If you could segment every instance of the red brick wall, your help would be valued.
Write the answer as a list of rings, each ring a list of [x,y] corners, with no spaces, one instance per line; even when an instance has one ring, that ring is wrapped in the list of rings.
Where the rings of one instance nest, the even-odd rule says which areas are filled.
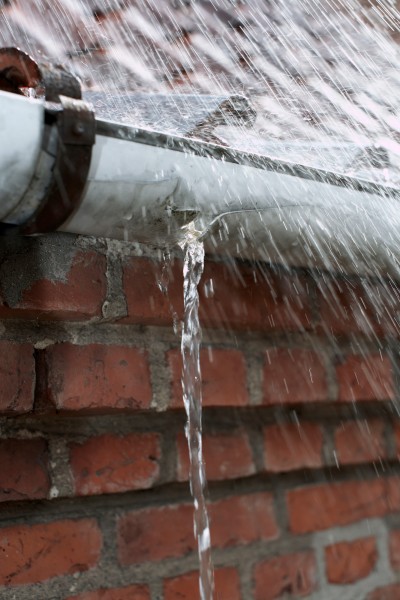
[[[0,244],[0,595],[1,599],[108,600],[172,600],[197,598],[197,558],[192,525],[192,506],[187,482],[188,460],[183,430],[185,419],[181,404],[179,338],[173,333],[171,312],[182,313],[181,263],[177,260],[171,265],[169,295],[163,295],[155,282],[162,269],[157,257],[113,243],[59,235],[25,240],[3,239]],[[271,600],[285,597],[327,600],[342,597],[376,600],[400,598],[400,430],[397,369],[400,301],[397,286],[391,281],[336,277],[325,274],[208,260],[201,286],[201,314],[203,327],[204,449],[208,479],[218,600]]]

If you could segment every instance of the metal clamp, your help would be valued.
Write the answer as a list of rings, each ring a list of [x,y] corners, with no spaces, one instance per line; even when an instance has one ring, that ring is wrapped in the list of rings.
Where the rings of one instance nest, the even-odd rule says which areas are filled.
[[[52,181],[48,190],[35,213],[28,222],[21,227],[20,232],[26,234],[44,233],[54,231],[60,227],[72,214],[78,208],[81,201],[90,166],[92,150],[95,140],[95,114],[89,105],[82,101],[60,96],[60,100],[63,110],[57,115],[58,141],[57,152]]]

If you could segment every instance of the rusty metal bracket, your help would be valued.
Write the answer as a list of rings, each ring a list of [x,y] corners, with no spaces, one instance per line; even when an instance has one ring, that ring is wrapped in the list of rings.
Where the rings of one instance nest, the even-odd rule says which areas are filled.
[[[81,100],[82,95],[79,79],[69,72],[61,65],[53,65],[45,63],[38,65],[32,57],[17,48],[0,48],[0,90],[23,95],[23,88],[31,87],[43,94],[46,101],[57,103],[63,109],[56,112],[56,119],[58,134],[57,150],[51,183],[35,212],[28,222],[20,226],[4,225],[5,232],[28,234],[44,233],[54,231],[66,221],[79,206],[89,171],[93,146],[95,142],[95,116],[91,106]]]
[[[28,234],[44,233],[57,230],[72,214],[79,206],[86,183],[91,161],[92,148],[95,142],[95,117],[94,112],[90,106],[82,101],[60,96],[60,100],[63,110],[59,112],[57,116],[58,144],[56,157],[51,184],[35,213],[28,222],[18,229],[21,234]]]

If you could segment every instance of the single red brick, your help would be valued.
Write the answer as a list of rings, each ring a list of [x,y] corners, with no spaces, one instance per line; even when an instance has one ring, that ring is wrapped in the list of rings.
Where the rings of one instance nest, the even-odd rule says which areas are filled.
[[[386,494],[388,505],[388,512],[395,512],[400,509],[400,480],[397,476],[393,476],[386,479],[387,485]]]
[[[147,587],[138,585],[128,586],[128,587],[113,589],[102,589],[90,592],[85,592],[76,596],[67,598],[66,600],[150,600],[150,595]]]
[[[389,542],[390,558],[391,563],[392,567],[395,571],[400,571],[400,530],[395,530],[390,532]]]
[[[167,579],[164,583],[164,600],[192,600],[198,597],[199,593],[199,576],[198,572],[191,572],[175,578]],[[214,571],[215,583],[215,597],[219,600],[241,600],[240,589],[240,582],[237,570],[233,568],[219,568]]]
[[[206,262],[202,280],[199,286],[201,323],[207,327],[211,327],[269,331],[295,331],[310,327],[311,321],[311,314],[308,278],[294,271],[289,273],[268,268],[256,269],[240,263]],[[209,293],[212,281],[213,294]]]
[[[287,349],[283,348],[272,348],[267,351],[264,372],[264,404],[292,404],[325,401],[328,394],[325,366],[320,356],[314,351],[298,348]]]
[[[123,281],[128,311],[128,316],[119,322],[124,322],[157,325],[171,325],[173,318],[172,312],[176,311],[180,319],[183,314],[183,265],[181,261],[175,261],[169,268],[169,282],[167,295],[162,292],[157,283],[161,276],[162,268],[161,263],[142,257],[134,257],[126,261],[123,271]]]
[[[48,471],[48,456],[47,445],[45,441],[40,439],[8,439],[6,440],[0,440],[0,453],[1,459],[0,482],[0,502],[12,500],[33,499],[41,499],[46,498],[50,488],[50,481]]]
[[[347,542],[345,541],[333,544],[325,548],[325,556],[326,572],[328,581],[333,584],[349,584],[359,580],[368,576],[374,568],[377,560],[377,552],[375,538],[370,537]]]
[[[85,571],[96,565],[100,555],[102,544],[102,537],[96,521],[92,519],[82,519],[78,520],[65,520],[36,525],[17,525],[0,529],[0,585],[17,585],[40,582],[57,576],[64,575]]]
[[[272,425],[264,428],[264,460],[265,466],[268,471],[278,473],[303,468],[317,468],[323,466],[322,455],[323,436],[321,427],[319,425],[310,423],[303,423],[299,424],[288,424]]]
[[[366,356],[351,355],[347,357],[345,361],[336,367],[336,372],[339,388],[339,401],[344,402],[385,400],[394,400],[395,397],[392,366],[388,357],[377,354]]]
[[[193,551],[196,546],[193,534],[193,509],[191,504],[150,508],[129,513],[119,519],[118,534],[119,560],[123,565],[162,560],[169,557],[180,557]],[[224,499],[210,504],[209,509],[212,526],[212,547],[220,548],[249,543],[253,541],[275,539],[279,534],[275,519],[272,496],[268,492]]]
[[[336,453],[338,462],[343,465],[377,461],[387,456],[385,441],[384,423],[376,418],[375,420],[351,421],[344,422],[334,431],[334,437]]]
[[[351,481],[313,486],[291,490],[287,494],[287,499],[290,527],[291,531],[298,534],[327,529],[334,526],[340,526],[371,517],[380,517],[400,509],[400,501],[399,480],[394,477],[386,479],[382,478],[368,481]]]
[[[203,348],[200,352],[202,379],[203,406],[243,406],[248,404],[248,394],[246,385],[246,368],[243,354],[237,350],[229,349]],[[181,353],[177,348],[166,353],[172,374],[172,407],[177,408],[183,407],[181,379],[182,369]]]
[[[35,368],[33,348],[30,344],[22,344],[6,341],[0,341],[0,413],[9,414],[16,414],[32,411],[34,400],[35,378]]]
[[[255,468],[252,453],[246,433],[242,431],[229,434],[209,435],[203,435],[203,455],[205,463],[207,479],[212,480],[218,480],[231,479],[248,476],[255,473]],[[186,481],[188,478],[190,464],[186,437],[182,434],[177,435],[177,477],[178,481]]]
[[[379,335],[399,335],[399,328],[396,318],[400,305],[400,298],[398,286],[393,281],[379,282],[362,282],[354,278],[346,280],[341,278],[326,278],[325,282],[321,279],[317,287],[320,307],[321,321],[320,327],[325,333],[338,335],[361,332],[369,336],[375,333]]]
[[[313,552],[300,552],[298,553],[276,557],[265,561],[255,566],[254,573],[255,590],[254,595],[255,600],[274,600],[280,598],[309,596],[316,588],[316,562]]]
[[[368,595],[367,600],[400,600],[400,584],[394,584],[392,585],[385,586],[376,589]]]
[[[395,446],[396,450],[397,458],[400,459],[400,422],[395,422],[394,424],[393,422],[393,426],[395,441]]]
[[[70,459],[75,488],[75,492],[79,495],[87,495],[124,492],[130,490],[150,488],[159,477],[160,442],[159,435],[148,433],[132,433],[124,436],[119,436],[107,434],[91,438],[80,444],[76,443],[70,444]]]
[[[40,319],[59,320],[71,320],[76,321],[101,315],[102,305],[105,299],[107,286],[106,281],[106,260],[104,256],[92,251],[76,251],[69,272],[66,272],[62,278],[42,278],[32,281],[29,287],[22,291],[19,301],[11,306],[0,304],[0,318],[8,318]]]
[[[120,518],[118,526],[118,537],[119,559],[121,564],[125,565],[151,561],[155,561],[170,557],[179,557],[193,551],[195,547],[192,518],[193,513],[191,505],[186,504],[177,506],[166,506],[159,508],[151,508],[128,513]]]
[[[49,399],[58,410],[85,411],[95,411],[99,412],[112,409],[136,409],[149,407],[152,395],[148,362],[146,354],[138,349],[125,346],[120,346],[93,344],[86,346],[81,346],[66,343],[50,346],[46,351],[46,361],[48,373],[48,387]]]
[[[271,494],[261,492],[242,496],[232,497],[210,504],[211,533],[213,546],[220,548],[249,543],[255,541],[276,539],[279,535],[279,530],[275,519],[273,498]]]

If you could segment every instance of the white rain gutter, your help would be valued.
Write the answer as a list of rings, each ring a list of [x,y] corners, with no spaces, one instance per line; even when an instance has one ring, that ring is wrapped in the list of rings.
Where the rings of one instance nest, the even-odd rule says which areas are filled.
[[[290,264],[301,267],[321,267],[349,272],[397,275],[400,252],[400,190],[327,172],[228,149],[216,145],[159,133],[103,120],[96,120],[90,166],[84,174],[79,198],[72,210],[66,210],[54,229],[50,221],[42,229],[141,242],[162,247],[174,244],[182,235],[181,227],[191,222],[197,230],[205,233],[206,246],[209,252]],[[74,135],[86,137],[85,124],[69,122],[65,145],[63,139],[68,110],[80,111],[80,102],[68,99],[57,105],[0,91],[0,222],[26,233],[41,232],[34,224],[38,213],[53,210],[43,202],[51,187],[58,186],[59,196],[68,202],[68,188],[74,173],[73,169],[57,179],[57,154],[69,144],[74,156]]]

